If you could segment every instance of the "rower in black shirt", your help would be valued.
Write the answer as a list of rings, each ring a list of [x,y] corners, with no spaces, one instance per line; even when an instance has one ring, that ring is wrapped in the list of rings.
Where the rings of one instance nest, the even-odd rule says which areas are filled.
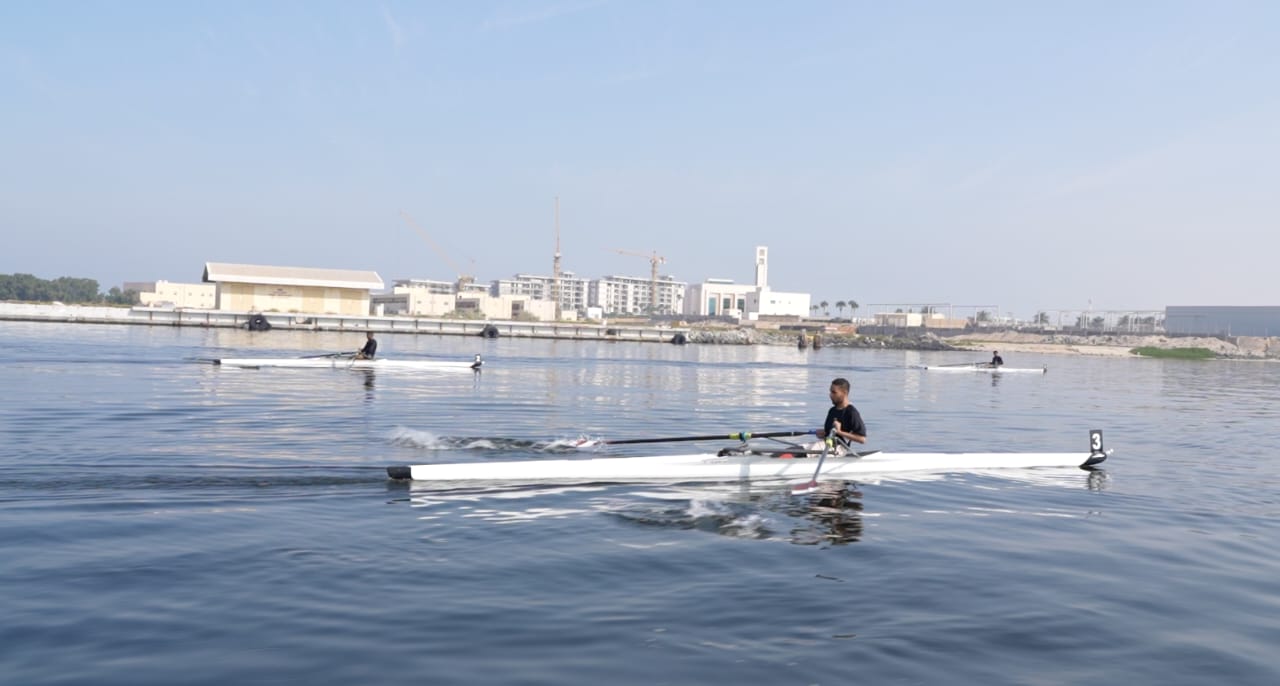
[[[1005,363],[1002,358],[997,351],[993,351],[993,357],[990,363],[990,367],[997,367],[1001,366]]]
[[[366,332],[367,340],[364,346],[354,354],[354,359],[374,359],[377,347],[377,343],[372,332]]]
[[[844,454],[852,441],[863,445],[866,441],[867,430],[858,410],[848,400],[850,385],[849,381],[843,378],[837,378],[832,381],[829,391],[832,406],[829,410],[822,429],[815,433],[819,438],[824,439],[830,436],[835,439],[837,450],[836,455]]]

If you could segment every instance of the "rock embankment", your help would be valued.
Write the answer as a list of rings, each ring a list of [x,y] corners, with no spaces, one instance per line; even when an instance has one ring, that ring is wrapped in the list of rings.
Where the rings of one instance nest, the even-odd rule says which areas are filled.
[[[1009,331],[981,331],[945,339],[931,333],[890,336],[875,336],[820,334],[821,347],[947,351],[997,348],[1003,351],[1108,356],[1130,356],[1134,348],[1153,347],[1162,349],[1201,348],[1211,350],[1217,357],[1233,359],[1280,359],[1280,337],[1174,337],[1158,335],[1092,335],[1044,334]],[[795,332],[767,331],[745,327],[741,328],[694,328],[687,334],[688,343],[724,345],[774,345],[797,346],[799,334]],[[811,337],[806,343],[814,344]]]
[[[1092,335],[1088,336],[1047,333],[1043,334],[1002,331],[998,332],[976,332],[951,339],[952,344],[966,348],[999,346],[1005,350],[1056,352],[1099,355],[1130,355],[1133,348],[1150,347],[1162,349],[1193,348],[1205,348],[1222,358],[1239,359],[1280,359],[1280,337],[1212,337],[1145,335]]]

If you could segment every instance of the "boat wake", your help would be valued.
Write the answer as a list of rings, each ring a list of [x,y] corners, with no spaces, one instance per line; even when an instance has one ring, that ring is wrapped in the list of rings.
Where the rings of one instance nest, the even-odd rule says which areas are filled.
[[[445,528],[456,518],[502,524],[525,523],[538,520],[603,515],[635,527],[687,531],[739,539],[822,546],[859,542],[863,534],[861,493],[853,483],[822,483],[817,492],[798,498],[791,495],[790,489],[781,486],[745,488],[737,484],[678,485],[669,487],[647,486],[638,490],[616,485],[473,487],[438,489],[415,483],[410,489],[410,506],[424,511],[418,518]]]
[[[644,527],[667,528],[701,531],[736,538],[762,540],[775,536],[776,526],[767,514],[747,503],[737,503],[730,500],[710,499],[677,500],[664,498],[665,502],[600,503],[602,511],[620,520]]]
[[[427,450],[475,450],[493,452],[515,452],[570,453],[585,450],[592,450],[600,446],[600,442],[584,437],[566,438],[543,441],[500,437],[466,437],[444,436],[428,431],[399,426],[390,433],[390,441],[397,445]]]

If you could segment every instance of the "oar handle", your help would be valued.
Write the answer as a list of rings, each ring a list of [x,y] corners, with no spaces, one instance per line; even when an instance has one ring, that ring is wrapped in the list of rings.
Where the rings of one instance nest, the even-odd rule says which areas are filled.
[[[815,432],[811,430],[797,431],[757,432],[740,432],[725,434],[678,437],[631,439],[601,441],[603,444],[612,445],[637,444],[669,442],[699,441],[720,440],[737,440],[746,441],[752,438],[767,438],[811,435]]]

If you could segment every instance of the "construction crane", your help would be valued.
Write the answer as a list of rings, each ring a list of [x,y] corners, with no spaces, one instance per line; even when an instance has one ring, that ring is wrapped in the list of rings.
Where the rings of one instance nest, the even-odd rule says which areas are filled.
[[[650,260],[651,268],[651,290],[650,313],[652,315],[657,313],[658,292],[657,288],[658,278],[658,266],[665,263],[666,258],[661,256],[654,250],[651,255],[625,250],[617,249],[615,251],[620,254],[645,258]]]
[[[419,234],[432,248],[454,271],[457,277],[456,285],[459,291],[464,284],[468,284],[474,282],[474,276],[469,273],[465,273],[449,256],[440,245],[435,242],[407,212],[401,210],[400,214],[406,223],[416,230]],[[474,268],[474,260],[472,260],[472,265]]]
[[[553,261],[553,283],[552,296],[554,303],[554,310],[555,320],[558,321],[562,318],[561,266],[560,236],[559,217],[559,199],[556,195],[555,202],[555,235],[556,239],[554,256]]]

